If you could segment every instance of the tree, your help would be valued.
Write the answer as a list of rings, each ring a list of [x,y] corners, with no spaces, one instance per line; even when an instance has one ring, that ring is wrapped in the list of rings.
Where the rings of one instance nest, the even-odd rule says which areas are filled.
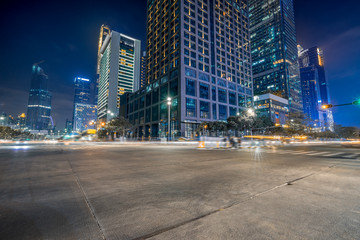
[[[115,117],[117,118],[113,118],[105,127],[105,128],[99,130],[98,132],[98,136],[99,138],[103,138],[107,136],[105,135],[110,135],[113,141],[114,139],[114,135],[122,136],[126,136],[126,134],[127,132],[132,130],[133,126],[128,120],[123,117]]]
[[[305,134],[306,124],[307,124],[306,121],[307,121],[306,117],[303,113],[299,112],[289,113],[289,120],[288,120],[286,125],[288,126],[285,130],[285,132],[289,135],[301,135]]]

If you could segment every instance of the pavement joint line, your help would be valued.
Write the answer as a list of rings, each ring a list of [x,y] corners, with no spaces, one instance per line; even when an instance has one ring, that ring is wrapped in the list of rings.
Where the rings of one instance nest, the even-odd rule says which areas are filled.
[[[77,175],[74,170],[72,165],[69,159],[68,160],[69,164],[74,177],[77,184],[83,196],[85,202],[87,206],[98,227],[103,240],[106,240],[106,238],[102,229],[101,225],[96,216],[94,209],[91,204],[83,188]]]
[[[179,223],[174,225],[163,228],[158,230],[133,239],[131,240],[145,240],[161,234],[177,228],[187,224],[193,222],[219,212],[223,211],[239,204],[244,203],[257,197],[277,189],[288,185],[292,185],[292,183],[296,182],[311,176],[315,174],[316,173],[311,173],[306,175],[273,187],[272,188],[255,194],[243,200],[237,201],[232,202],[227,205],[196,217]]]

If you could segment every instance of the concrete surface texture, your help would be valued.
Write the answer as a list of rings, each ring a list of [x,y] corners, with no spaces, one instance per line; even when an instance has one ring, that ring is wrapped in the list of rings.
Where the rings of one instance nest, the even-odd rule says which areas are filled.
[[[192,146],[122,145],[84,144],[73,146],[54,145],[50,146],[10,147],[0,148],[0,239],[208,239],[360,239],[360,149],[342,148],[336,145],[263,148],[232,150],[200,150]]]

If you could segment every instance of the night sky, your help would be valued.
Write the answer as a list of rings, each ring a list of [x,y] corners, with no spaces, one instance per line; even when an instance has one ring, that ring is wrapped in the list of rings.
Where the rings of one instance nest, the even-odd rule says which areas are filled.
[[[52,115],[58,128],[62,129],[66,118],[72,119],[73,95],[73,80],[75,76],[95,79],[96,73],[97,45],[99,31],[101,24],[107,24],[112,29],[143,41],[143,46],[146,39],[146,0],[119,0],[117,1],[100,1],[96,2],[82,1],[73,1],[69,2],[61,1],[7,1],[2,4],[2,12],[0,19],[2,35],[0,39],[0,73],[0,112],[16,115],[26,111],[30,85],[32,64],[44,60],[42,66],[45,72],[49,77],[49,90],[53,93],[52,108]],[[336,0],[295,0],[295,9],[298,43],[307,48],[317,45],[324,49],[325,65],[331,99],[333,104],[347,103],[360,98],[360,2],[355,0],[348,0],[341,4]],[[334,115],[336,123],[348,126],[360,126],[360,106],[348,106],[334,109]]]

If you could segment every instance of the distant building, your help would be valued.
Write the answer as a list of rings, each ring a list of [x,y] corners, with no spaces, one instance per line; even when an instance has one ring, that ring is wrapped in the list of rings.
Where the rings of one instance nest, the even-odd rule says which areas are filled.
[[[75,91],[74,100],[74,104],[77,103],[90,104],[91,102],[91,83],[89,79],[78,77],[76,77],[74,81],[74,87]]]
[[[113,31],[106,37],[100,51],[101,57],[99,79],[98,102],[98,119],[101,121],[107,121],[119,115],[120,100],[120,96],[127,92],[131,92],[136,91],[139,87],[140,75],[141,41],[117,32]]]
[[[188,0],[180,1],[154,0],[147,3],[146,85],[138,91],[128,96],[127,112],[128,120],[136,126],[135,136],[142,137],[164,137],[170,135],[174,137],[182,136],[191,137],[196,134],[196,129],[202,122],[207,121],[227,120],[228,116],[234,116],[252,106],[253,90],[252,85],[249,25],[247,1],[242,0],[234,1],[200,1]],[[171,133],[168,133],[168,108],[167,97],[171,97],[170,122]]]
[[[96,119],[96,106],[91,104],[88,104],[76,103],[74,107],[74,114],[73,131],[77,132],[81,132],[86,130],[89,129],[95,129]]]
[[[288,100],[290,111],[301,112],[302,110],[301,89],[299,73],[295,22],[293,4],[293,0],[249,0],[251,50],[252,64],[254,87],[254,95],[262,95],[268,93],[273,94]]]
[[[303,101],[303,111],[307,116],[309,120],[309,125],[316,128],[318,127],[324,129],[333,130],[333,125],[334,125],[332,113],[331,109],[323,110],[320,105],[326,104],[330,104],[330,99],[328,89],[328,85],[326,80],[324,64],[323,53],[321,49],[317,47],[313,47],[308,49],[304,49],[298,44],[300,73]]]
[[[272,94],[268,93],[267,94],[259,95],[254,97],[254,105],[257,114],[267,116],[278,126],[286,124],[289,116],[289,104],[288,100]]]
[[[73,121],[71,120],[66,119],[65,126],[65,132],[68,134],[72,133],[73,129]]]
[[[74,81],[74,86],[75,90],[74,99],[73,122],[73,131],[77,132],[81,132],[88,129],[94,129],[96,121],[96,105],[91,104],[91,82],[89,79],[78,77],[76,77]]]
[[[146,84],[146,54],[145,50],[142,54],[141,61],[140,78],[140,83],[139,88],[141,88],[145,86]]]
[[[26,115],[27,114],[23,113],[17,117],[17,120],[16,125],[18,129],[22,129],[26,128]]]
[[[48,77],[43,70],[38,64],[34,64],[32,68],[32,75],[30,91],[29,95],[27,115],[26,124],[29,130],[48,130],[51,125],[51,98],[52,98],[51,94],[48,90]]]
[[[0,113],[0,126],[8,126],[9,123],[8,116],[6,113]]]

